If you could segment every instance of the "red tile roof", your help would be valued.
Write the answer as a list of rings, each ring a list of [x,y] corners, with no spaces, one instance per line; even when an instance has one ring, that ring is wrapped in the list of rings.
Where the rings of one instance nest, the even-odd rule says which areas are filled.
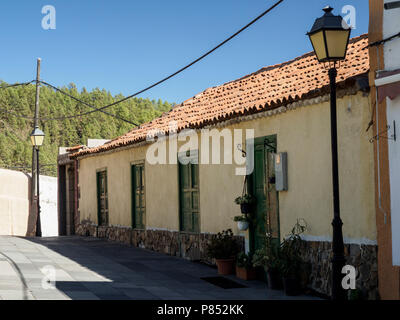
[[[70,147],[65,150],[68,152],[76,151],[85,147],[85,145],[79,145],[71,147]]]
[[[72,155],[74,157],[100,152],[137,143],[146,140],[147,133],[151,130],[163,131],[168,134],[170,121],[177,121],[178,131],[188,128],[198,128],[244,115],[261,112],[304,99],[318,96],[329,93],[329,79],[326,68],[316,60],[315,53],[311,52],[287,62],[263,68],[256,72],[236,80],[214,87],[210,88],[174,107],[170,112],[166,113],[150,122],[146,123],[111,141],[99,147],[84,149]],[[349,84],[349,80],[357,76],[366,74],[369,70],[368,38],[366,34],[350,40],[346,60],[341,63],[337,76],[338,87],[344,87]]]

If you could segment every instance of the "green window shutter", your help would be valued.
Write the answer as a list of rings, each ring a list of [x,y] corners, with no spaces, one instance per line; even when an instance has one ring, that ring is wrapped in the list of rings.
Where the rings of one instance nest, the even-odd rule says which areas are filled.
[[[200,232],[199,213],[199,185],[198,178],[199,180],[198,164],[189,164],[185,165],[179,164],[180,193],[180,219],[181,231],[192,232]]]
[[[109,221],[108,198],[107,174],[107,171],[96,172],[97,195],[98,220],[98,225],[108,225]]]
[[[144,168],[144,164],[132,165],[132,220],[134,228],[145,228],[145,185]]]
[[[100,193],[100,172],[98,172],[96,173],[96,177],[97,195],[97,211],[98,225],[101,225],[101,211],[100,206],[101,208]]]

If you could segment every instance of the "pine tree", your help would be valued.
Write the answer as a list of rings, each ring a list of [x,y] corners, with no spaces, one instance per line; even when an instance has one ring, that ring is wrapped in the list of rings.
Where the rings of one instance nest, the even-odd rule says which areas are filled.
[[[0,90],[0,168],[23,166],[26,172],[30,172],[32,152],[29,135],[32,130],[32,121],[16,117],[1,110],[5,110],[33,118],[35,99],[35,85],[30,85],[15,87]],[[46,134],[45,141],[40,153],[40,161],[44,166],[40,169],[43,174],[55,176],[57,172],[56,162],[57,164],[58,147],[63,146],[72,146],[86,143],[88,138],[111,139],[123,134],[135,127],[128,123],[106,115],[101,112],[96,112],[91,115],[57,121],[40,121],[40,127]],[[139,98],[133,98],[106,110],[132,122],[140,124],[149,121],[171,109],[171,104],[160,99],[154,100]],[[43,85],[40,92],[40,118],[53,118],[79,114],[93,109],[75,101],[69,97]],[[73,96],[96,107],[101,107],[124,98],[122,94],[114,95],[103,89],[96,88],[89,92],[84,87],[80,92],[75,84],[71,83],[60,89]],[[0,86],[6,86],[7,83],[0,81]]]

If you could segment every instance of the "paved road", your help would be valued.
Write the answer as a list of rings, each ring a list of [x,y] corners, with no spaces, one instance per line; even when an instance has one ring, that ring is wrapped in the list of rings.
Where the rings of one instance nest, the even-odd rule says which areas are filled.
[[[232,280],[244,284],[247,288],[222,289],[199,278],[218,275],[215,269],[205,265],[137,248],[122,245],[93,238],[79,237],[33,238],[24,238],[4,236],[0,236],[0,299],[10,299],[14,300],[25,299],[52,300],[87,300],[168,299],[174,300],[187,299],[193,300],[250,299],[289,299],[280,291],[268,290],[264,282],[256,281],[241,281],[233,276],[229,276]],[[312,297],[300,296],[295,299],[312,299]]]

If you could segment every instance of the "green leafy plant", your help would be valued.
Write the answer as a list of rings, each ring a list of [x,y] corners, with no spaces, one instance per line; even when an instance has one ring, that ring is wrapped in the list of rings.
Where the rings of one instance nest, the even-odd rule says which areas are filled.
[[[266,266],[266,261],[267,257],[266,256],[266,252],[264,248],[258,248],[254,253],[252,258],[252,262],[254,267],[261,267],[265,268]]]
[[[132,124],[117,119],[100,112],[96,112],[87,117],[81,117],[66,119],[62,122],[56,121],[41,121],[40,128],[46,135],[40,153],[41,174],[57,177],[57,157],[59,153],[59,146],[69,147],[87,144],[87,138],[106,139],[112,139],[124,134],[132,129]],[[1,112],[0,117],[0,168],[18,169],[29,174],[32,168],[32,146],[29,138],[32,122],[28,119],[20,119],[6,112]],[[140,98],[132,98],[107,110],[119,117],[127,119],[135,123],[140,124],[151,120],[171,110],[173,105],[165,101]],[[60,117],[82,113],[85,109],[81,103],[75,103],[70,97],[63,95],[49,87],[42,85],[40,91],[40,116],[47,118]],[[35,84],[28,84],[23,86],[11,87],[0,91],[1,108],[24,115],[32,115],[32,100],[34,96]],[[69,95],[77,98],[97,107],[103,106],[124,98],[121,94],[113,95],[107,90],[96,88],[88,92],[85,88],[79,89],[71,83],[60,88]],[[5,87],[7,83],[0,81],[0,86]]]
[[[252,268],[253,264],[252,263],[252,256],[249,252],[249,254],[242,252],[238,254],[236,264],[238,267],[248,269]]]
[[[211,240],[207,246],[207,255],[212,258],[219,259],[228,259],[236,256],[239,250],[238,244],[231,229],[227,229],[213,236]]]
[[[348,293],[348,300],[365,300],[365,296],[363,292],[360,289],[356,288],[357,289],[349,290]]]
[[[252,196],[248,194],[243,194],[245,195],[240,196],[236,198],[235,198],[234,202],[239,205],[244,204],[254,204],[255,202],[255,198]]]
[[[250,219],[249,215],[245,214],[244,215],[236,216],[232,219],[236,222],[241,222],[239,221],[246,222],[251,222],[251,217]]]
[[[256,267],[263,267],[267,271],[275,271],[279,272],[281,267],[280,247],[279,243],[276,239],[272,238],[271,234],[267,233],[265,238],[265,242],[261,249],[256,250],[253,256],[253,265]]]
[[[300,275],[304,263],[302,259],[300,254],[301,250],[302,240],[300,236],[306,229],[306,225],[304,220],[297,220],[296,224],[292,229],[290,234],[284,239],[280,246],[281,258],[282,263],[281,268],[282,275],[287,278],[300,278],[301,274]]]

